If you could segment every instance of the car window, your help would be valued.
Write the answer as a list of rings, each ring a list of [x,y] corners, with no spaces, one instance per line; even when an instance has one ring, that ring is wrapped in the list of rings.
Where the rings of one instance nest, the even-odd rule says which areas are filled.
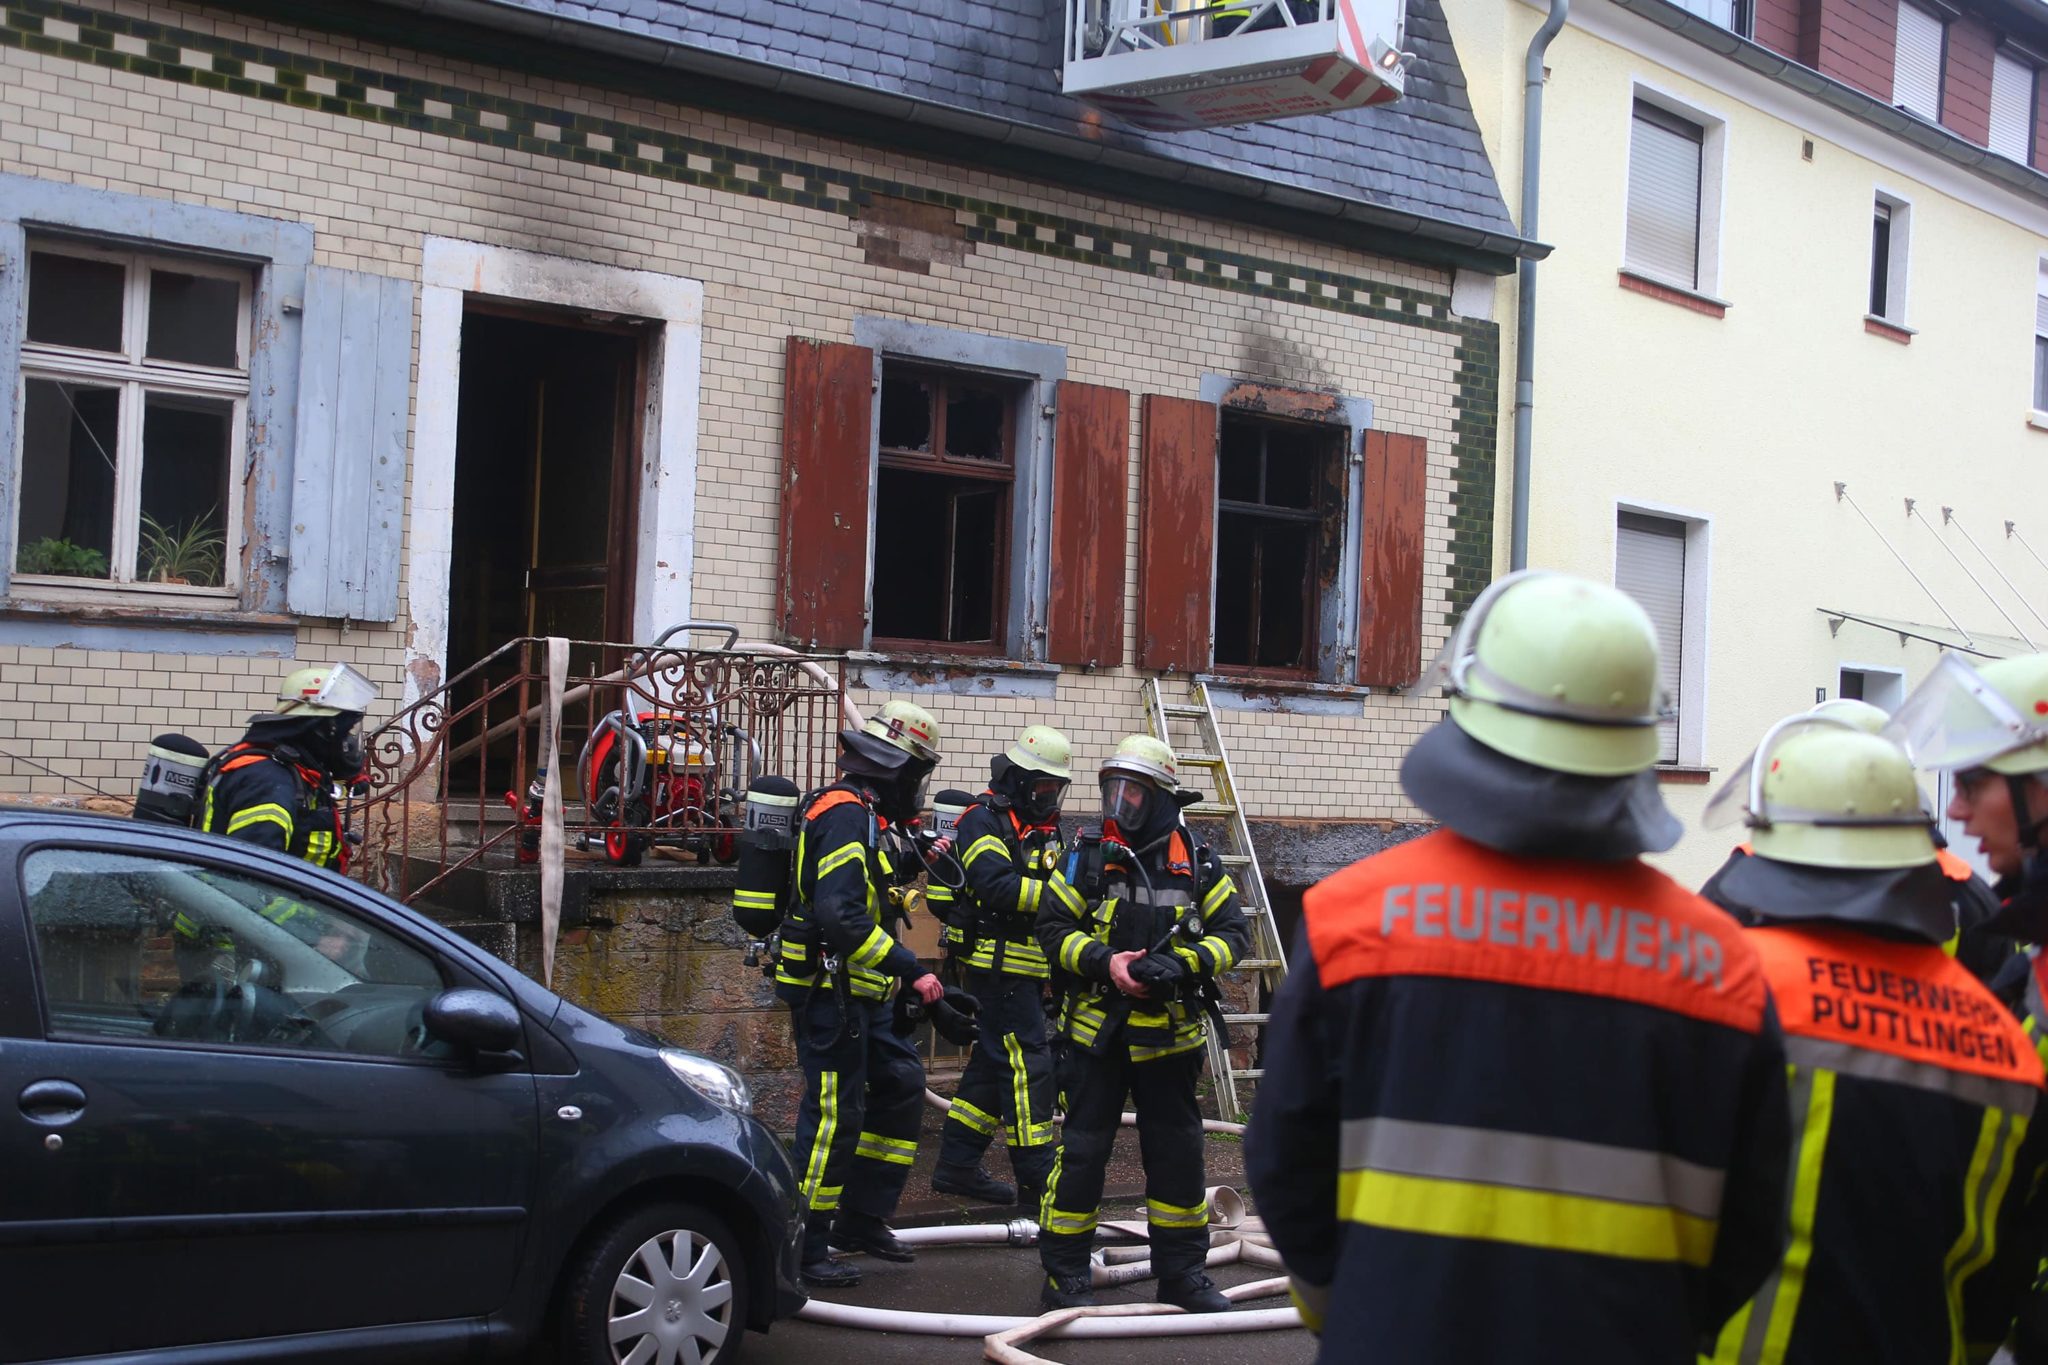
[[[434,959],[362,915],[273,883],[210,867],[154,857],[77,848],[43,848],[24,859],[23,878],[50,1031],[62,1037],[236,1045],[396,1058],[446,1055],[448,1048],[427,1038],[422,1021],[424,1006],[445,985]]]

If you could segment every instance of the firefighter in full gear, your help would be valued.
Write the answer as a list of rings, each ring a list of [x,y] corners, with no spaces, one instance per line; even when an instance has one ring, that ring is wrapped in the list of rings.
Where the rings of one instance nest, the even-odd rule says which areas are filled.
[[[1640,860],[1672,846],[1682,831],[1659,797],[1656,774],[1662,705],[1655,631],[1640,606],[1612,587],[1543,571],[1500,578],[1475,603],[1417,693],[1448,688],[1449,714],[1414,743],[1400,770],[1406,794],[1442,828],[1350,866],[1309,890],[1288,977],[1277,993],[1245,1152],[1248,1181],[1325,1361],[1354,1360],[1364,1344],[1387,1362],[1484,1361],[1491,1365],[1688,1365],[1778,1264],[1789,1135],[1784,1048],[1757,954],[1730,917]]]
[[[274,714],[254,717],[242,739],[210,763],[201,824],[205,830],[290,854],[320,867],[346,872],[346,844],[337,792],[362,778],[365,765],[361,721],[378,696],[376,685],[345,664],[300,669],[287,676],[279,688]]]
[[[975,804],[962,815],[954,839],[968,884],[957,893],[934,884],[929,893],[934,912],[947,920],[948,949],[961,971],[965,989],[979,1001],[979,1033],[949,1109],[932,1187],[937,1192],[1037,1210],[1053,1163],[1059,1133],[1053,1122],[1054,1078],[1043,1001],[1049,969],[1033,929],[1043,899],[1057,897],[1076,918],[1083,905],[1059,873],[1061,801],[1071,779],[1069,742],[1056,728],[1033,724],[991,765],[995,776]],[[994,1179],[980,1164],[998,1126],[1004,1131],[1016,1187]]]
[[[894,1028],[894,995],[906,983],[927,1006],[943,998],[944,987],[891,932],[921,861],[905,830],[921,810],[923,785],[939,759],[937,723],[911,702],[891,701],[858,729],[840,731],[839,780],[812,799],[802,814],[795,868],[795,898],[776,941],[776,993],[790,1007],[796,1051],[805,1077],[792,1154],[807,1212],[800,1275],[813,1288],[845,1288],[860,1283],[859,1269],[830,1257],[830,1248],[855,1249],[888,1261],[909,1262],[915,1258],[888,1227],[915,1157],[925,1084],[923,1066],[911,1040]]]
[[[1101,872],[1082,876],[1088,903],[1050,894],[1041,899],[1036,930],[1043,953],[1081,983],[1066,999],[1061,1028],[1071,1043],[1063,1139],[1040,1210],[1040,1255],[1047,1278],[1040,1299],[1047,1309],[1090,1305],[1089,1263],[1106,1169],[1126,1095],[1134,1099],[1144,1173],[1151,1256],[1160,1301],[1191,1311],[1222,1311],[1230,1306],[1203,1271],[1208,1245],[1203,1138],[1196,1085],[1204,1062],[1205,1013],[1221,1027],[1214,982],[1248,952],[1249,936],[1235,884],[1206,847],[1197,849],[1181,818],[1176,757],[1169,745],[1148,736],[1127,736],[1100,769],[1103,823],[1082,841]]]
[[[1981,982],[1939,946],[1954,933],[1953,885],[1938,864],[1924,804],[1907,755],[1890,740],[1811,712],[1773,726],[1742,775],[1740,810],[1752,830],[1753,854],[1718,873],[1706,894],[1746,923],[1780,1014],[1790,1072],[1794,1150],[1784,1259],[1748,1305],[1727,1323],[1709,1357],[1714,1365],[1860,1362],[1987,1361],[2003,1343],[2040,1254],[2041,1204],[2036,1187],[2048,1162],[2048,1133],[2032,1123],[2042,1094],[2044,1068],[2018,1023]]]
[[[2011,1006],[2016,1006],[2025,983],[2025,959],[2022,946],[2009,935],[1986,927],[1999,905],[1995,893],[1972,866],[1948,848],[1933,817],[1931,803],[1925,823],[1935,847],[1935,859],[1951,894],[1954,930],[1943,943],[1944,951],[1954,957]],[[1837,698],[1816,705],[1807,714],[1839,722],[1869,734],[1883,734],[1892,719],[1887,712],[1862,700]],[[1710,801],[1704,821],[1710,828],[1734,823],[1744,812],[1750,764],[1745,762]],[[1750,844],[1738,845],[1722,868],[1722,874],[1732,869],[1753,853]],[[1700,893],[1710,900],[1717,900],[1712,878]]]

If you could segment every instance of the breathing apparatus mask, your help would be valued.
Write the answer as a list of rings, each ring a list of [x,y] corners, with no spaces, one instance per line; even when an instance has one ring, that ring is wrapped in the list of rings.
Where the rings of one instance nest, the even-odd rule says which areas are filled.
[[[1160,806],[1168,804],[1165,794],[1150,782],[1124,773],[1106,773],[1101,780],[1102,817],[1105,824],[1112,824],[1130,838],[1140,838],[1148,829],[1153,815]]]

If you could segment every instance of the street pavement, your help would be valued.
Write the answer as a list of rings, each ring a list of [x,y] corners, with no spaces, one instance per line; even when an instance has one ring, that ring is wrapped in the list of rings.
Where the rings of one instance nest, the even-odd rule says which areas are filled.
[[[856,1256],[866,1278],[857,1289],[829,1296],[836,1302],[894,1309],[1035,1315],[1041,1275],[1036,1249],[995,1246],[920,1249],[915,1265],[894,1265]],[[1231,1365],[1255,1358],[1262,1365],[1304,1365],[1314,1359],[1314,1340],[1303,1330],[1198,1337],[1064,1342],[1053,1338],[1030,1344],[1027,1350],[1065,1365]],[[769,1335],[748,1340],[745,1357],[754,1365],[812,1365],[827,1358],[871,1362],[970,1362],[983,1358],[979,1337],[944,1338],[827,1327],[798,1320],[777,1324]],[[1101,1302],[1148,1302],[1155,1296],[1155,1281],[1100,1292]],[[1227,1286],[1280,1273],[1260,1268],[1232,1265],[1210,1271],[1219,1284]],[[1105,1203],[1103,1219],[1143,1219],[1142,1205]],[[1005,1221],[1015,1211],[989,1210],[948,1221]],[[1245,1305],[1249,1308],[1284,1307],[1285,1297]]]

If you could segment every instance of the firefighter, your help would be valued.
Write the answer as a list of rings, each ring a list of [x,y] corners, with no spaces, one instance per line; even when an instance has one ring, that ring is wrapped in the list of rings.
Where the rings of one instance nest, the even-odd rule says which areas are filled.
[[[1641,607],[1613,588],[1554,573],[1521,572],[1496,581],[1474,604],[1423,687],[1448,686],[1450,714],[1415,742],[1400,770],[1406,794],[1443,827],[1353,865],[1309,890],[1289,976],[1277,994],[1246,1152],[1247,1179],[1325,1360],[1352,1360],[1364,1342],[1385,1361],[1687,1365],[1778,1263],[1789,1121],[1783,1045],[1756,953],[1732,919],[1639,860],[1676,843],[1681,828],[1661,802],[1654,770],[1663,718],[1655,634]]]
[[[274,714],[254,717],[242,739],[211,763],[201,820],[204,830],[288,853],[318,866],[346,872],[346,846],[337,790],[361,779],[365,764],[360,722],[378,696],[377,686],[345,664],[298,669],[285,678],[278,692]]]
[[[1729,1320],[1710,1356],[1715,1365],[1774,1365],[1778,1362],[1988,1360],[2004,1340],[2040,1253],[2037,1185],[2048,1159],[2048,1137],[2030,1126],[2042,1093],[2043,1067],[2019,1024],[1982,983],[1939,946],[1954,933],[1953,885],[1937,863],[1927,815],[1906,754],[1888,739],[1811,712],[1773,726],[1740,779],[1755,852],[1717,875],[1707,894],[1746,923],[1781,1016],[1790,1068],[1794,1151],[1784,1259],[1748,1306]]]
[[[979,1033],[949,1109],[932,1187],[937,1192],[1037,1210],[1053,1162],[1058,1133],[1053,1123],[1054,1079],[1043,1002],[1048,966],[1032,929],[1043,898],[1049,895],[1065,901],[1069,913],[1078,917],[1082,904],[1056,869],[1061,850],[1060,806],[1071,779],[1069,741],[1054,727],[1033,724],[993,761],[991,785],[961,817],[955,839],[968,885],[957,894],[934,884],[929,893],[935,913],[948,920],[947,937],[966,990],[979,1001]],[[979,1165],[999,1125],[1005,1133],[1016,1187],[995,1179]]]
[[[1204,1010],[1221,1027],[1214,981],[1245,955],[1250,940],[1234,882],[1204,846],[1198,850],[1181,819],[1176,757],[1169,745],[1146,735],[1126,737],[1100,769],[1102,823],[1073,857],[1087,903],[1056,894],[1041,898],[1036,930],[1044,955],[1082,983],[1067,999],[1061,1028],[1071,1043],[1064,1136],[1040,1210],[1040,1254],[1047,1279],[1040,1298],[1047,1309],[1090,1305],[1089,1261],[1107,1164],[1127,1093],[1134,1098],[1144,1173],[1151,1253],[1160,1301],[1191,1311],[1222,1311],[1230,1306],[1203,1271],[1208,1246],[1203,1139],[1197,1091],[1205,1041]]]
[[[1957,959],[2010,1006],[2016,1006],[2025,981],[2025,958],[2020,945],[2009,935],[1986,927],[1999,904],[1991,888],[1969,863],[1949,849],[1933,817],[1931,805],[1925,823],[1951,897],[1953,930],[1943,943],[1944,951]],[[1884,733],[1892,718],[1884,710],[1860,700],[1840,698],[1818,704],[1807,714],[1843,723],[1869,734]],[[1709,803],[1704,822],[1710,826],[1733,822],[1743,814],[1750,764],[1743,764]],[[1738,866],[1753,852],[1748,843],[1736,847],[1716,878]],[[1717,900],[1713,878],[1700,893],[1710,900]]]
[[[776,992],[791,1010],[794,1039],[805,1082],[794,1141],[794,1161],[807,1211],[800,1275],[812,1288],[846,1288],[860,1283],[859,1269],[829,1256],[830,1247],[859,1250],[883,1260],[910,1262],[915,1256],[888,1227],[915,1157],[925,1072],[911,1040],[894,1029],[893,999],[903,982],[928,1006],[944,996],[944,987],[889,930],[919,857],[903,834],[922,806],[922,786],[938,760],[938,725],[926,711],[908,702],[891,701],[858,729],[840,731],[839,780],[812,799],[802,815],[796,862],[796,898],[780,929],[776,951]]]

